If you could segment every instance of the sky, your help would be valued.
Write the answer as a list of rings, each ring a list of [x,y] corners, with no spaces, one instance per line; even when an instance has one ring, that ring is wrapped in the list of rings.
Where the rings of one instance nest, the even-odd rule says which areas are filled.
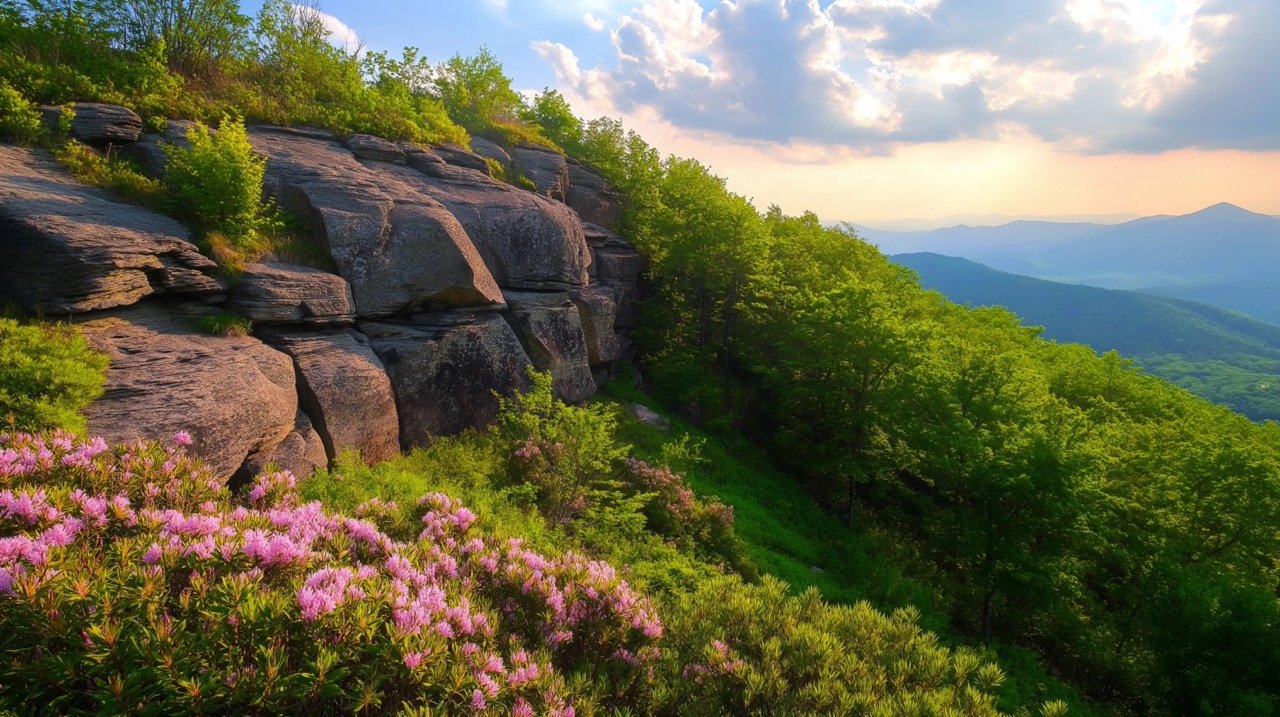
[[[886,225],[894,220],[968,215],[1093,217],[1188,213],[1224,200],[1264,214],[1280,213],[1280,0],[564,0],[320,0],[335,40],[380,51],[415,46],[433,61],[489,47],[519,90],[558,89],[582,117],[616,116],[663,152],[697,158],[762,208],[775,203],[791,214],[812,210],[824,219]]]

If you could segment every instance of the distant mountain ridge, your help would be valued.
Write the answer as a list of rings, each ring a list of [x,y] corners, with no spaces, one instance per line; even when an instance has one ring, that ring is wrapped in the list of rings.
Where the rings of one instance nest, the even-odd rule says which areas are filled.
[[[941,292],[954,302],[976,306],[1003,306],[1016,313],[1026,324],[1044,326],[1044,337],[1063,342],[1085,343],[1100,352],[1114,350],[1135,360],[1151,372],[1256,419],[1280,419],[1280,387],[1271,386],[1280,374],[1280,328],[1215,306],[1149,294],[1053,282],[997,270],[971,261],[929,253],[893,255],[892,260],[917,272],[923,286]]]
[[[954,227],[924,232],[887,232],[867,229],[863,236],[890,254],[929,252],[965,258],[997,269],[1048,280],[1106,288],[1140,290],[1165,296],[1209,302],[1266,321],[1280,325],[1280,278],[1274,268],[1280,265],[1280,220],[1223,202],[1188,215],[1146,217],[1115,225],[1042,222],[1014,222],[997,227]]]

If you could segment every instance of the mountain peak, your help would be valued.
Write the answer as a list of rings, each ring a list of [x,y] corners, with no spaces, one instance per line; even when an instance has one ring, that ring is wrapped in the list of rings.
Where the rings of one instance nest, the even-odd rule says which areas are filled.
[[[1184,216],[1193,217],[1202,217],[1218,219],[1223,219],[1232,218],[1236,219],[1249,217],[1250,218],[1265,218],[1270,219],[1271,217],[1253,212],[1228,202],[1221,202]]]

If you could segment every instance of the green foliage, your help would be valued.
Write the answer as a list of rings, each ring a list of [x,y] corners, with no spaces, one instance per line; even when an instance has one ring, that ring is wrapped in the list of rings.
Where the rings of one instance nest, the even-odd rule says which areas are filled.
[[[304,124],[326,127],[342,132],[365,132],[390,138],[426,142],[466,142],[466,133],[451,120],[438,100],[429,96],[421,79],[425,64],[414,48],[407,48],[399,61],[383,53],[371,53],[364,61],[328,43],[328,31],[314,9],[280,0],[271,0],[264,5],[256,20],[257,47],[238,95],[232,97],[248,116],[282,124]]]
[[[54,156],[73,176],[88,183],[111,191],[127,200],[146,205],[153,205],[159,202],[163,189],[161,183],[142,174],[132,162],[109,151],[105,154],[72,139],[54,150]]]
[[[633,566],[639,583],[652,589],[669,590],[687,586],[707,576],[709,564],[722,565],[751,576],[755,574],[733,529],[732,511],[718,501],[698,499],[675,472],[629,457],[631,448],[617,439],[617,418],[611,405],[569,406],[554,397],[549,374],[532,374],[532,389],[509,400],[503,399],[495,435],[508,452],[505,482],[514,497],[523,491],[550,523],[564,530],[589,551]]]
[[[1005,312],[963,310],[920,288],[914,278],[845,230],[824,228],[813,215],[788,218],[775,209],[761,217],[698,163],[674,158],[658,164],[612,120],[597,120],[583,130],[583,154],[628,194],[628,234],[648,256],[657,300],[647,309],[642,337],[648,377],[661,397],[698,423],[729,437],[738,431],[761,443],[828,508],[886,538],[896,558],[915,578],[926,581],[959,632],[984,639],[1013,641],[1050,659],[1051,669],[1122,709],[1155,714],[1274,713],[1280,696],[1261,676],[1271,666],[1261,645],[1280,638],[1265,606],[1274,606],[1276,534],[1280,466],[1273,427],[1252,425],[1141,372],[1115,354],[1097,356],[1083,346],[1047,344]],[[761,566],[804,585],[803,566],[761,559]],[[744,513],[733,488],[716,488],[737,510],[744,537],[759,516]],[[781,553],[806,554],[781,531],[760,541]],[[1193,666],[1192,654],[1219,654],[1212,666]],[[1206,626],[1178,641],[1179,625],[1189,621]],[[1225,638],[1227,626],[1241,623],[1249,637]],[[1021,668],[1020,686],[1046,670]]]
[[[435,69],[432,80],[435,95],[452,118],[470,132],[485,136],[501,144],[509,145],[530,144],[548,144],[536,125],[527,123],[522,118],[524,108],[523,99],[511,88],[511,80],[505,74],[501,64],[487,48],[481,47],[476,55],[468,57],[455,55]]]
[[[93,351],[74,329],[68,326],[43,324],[23,325],[12,319],[0,317],[0,422],[12,429],[27,431],[52,429],[83,430],[85,421],[78,413],[102,393],[107,358]]]
[[[143,443],[111,448],[99,439],[80,443],[63,434],[43,436],[0,435],[1,450],[16,457],[0,473],[5,551],[0,564],[0,706],[28,710],[34,704],[59,713],[117,712],[277,714],[297,712],[395,714],[408,707],[440,714],[530,712],[566,714],[570,704],[588,715],[600,709],[599,696],[622,692],[640,679],[662,629],[650,600],[632,590],[610,566],[572,554],[541,556],[520,543],[469,534],[476,515],[446,495],[429,493],[405,509],[374,500],[347,514],[327,512],[319,503],[301,504],[288,473],[265,474],[238,500],[179,448]],[[180,432],[175,445],[191,441]]]
[[[924,253],[895,256],[894,260],[918,271],[924,284],[943,292],[954,302],[979,306],[993,305],[1008,307],[1029,325],[1044,325],[1044,337],[1061,342],[1085,343],[1100,352],[1114,350],[1135,360],[1143,368],[1213,402],[1223,404],[1256,420],[1280,419],[1280,384],[1273,379],[1280,373],[1280,329],[1213,306],[1135,292],[1109,290],[1046,281],[996,271],[962,259]]]
[[[885,616],[864,602],[849,606],[830,606],[813,588],[796,597],[789,597],[785,585],[769,577],[759,586],[748,586],[729,576],[706,584],[682,599],[669,613],[668,670],[682,669],[682,679],[668,682],[675,694],[666,699],[683,706],[682,715],[858,714],[909,715],[927,714],[998,715],[993,693],[1005,679],[999,668],[966,649],[952,651],[938,645],[935,636],[918,628],[916,612],[907,608]],[[1040,714],[1060,714],[1058,706],[1050,706]]]
[[[122,103],[150,110],[175,105],[182,82],[169,74],[155,47],[137,51],[121,50],[122,39],[115,4],[107,0],[11,0],[4,4],[8,12],[0,13],[0,44],[8,49],[0,55],[0,76],[35,101],[56,104],[79,100],[96,100]]]
[[[533,102],[527,107],[521,109],[521,116],[525,121],[537,126],[541,133],[567,153],[573,156],[582,156],[584,152],[584,124],[573,112],[565,98],[556,90],[547,88],[534,97]]]
[[[280,228],[280,223],[272,208],[262,202],[266,160],[255,153],[249,141],[242,120],[225,118],[215,133],[199,122],[186,132],[190,147],[166,146],[168,160],[164,180],[166,191],[165,199],[171,212],[189,221],[201,232],[208,235],[216,232],[224,237],[237,252],[250,256],[262,250],[267,234]]]
[[[41,139],[45,132],[40,112],[34,104],[26,100],[18,90],[14,88],[4,79],[0,78],[0,139],[23,145],[33,144]]]
[[[251,332],[252,324],[248,318],[231,311],[217,311],[200,317],[195,324],[198,330],[209,335],[226,337],[231,336],[248,336]]]
[[[107,20],[113,35],[122,47],[137,53],[156,52],[170,70],[189,77],[210,77],[216,75],[220,64],[243,53],[248,42],[249,20],[239,12],[239,4],[233,0],[102,0],[97,9]]]
[[[621,487],[615,476],[628,450],[614,441],[615,418],[604,409],[595,405],[584,408],[567,405],[554,397],[550,374],[531,372],[532,388],[510,399],[501,398],[497,428],[500,434],[513,448],[508,468],[512,482],[530,484],[536,491],[536,498],[540,511],[554,523],[567,524]]]

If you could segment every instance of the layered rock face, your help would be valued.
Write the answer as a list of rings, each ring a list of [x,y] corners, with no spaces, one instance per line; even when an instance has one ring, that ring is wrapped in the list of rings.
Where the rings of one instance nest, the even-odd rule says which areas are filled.
[[[215,275],[216,264],[199,253],[187,229],[173,219],[113,200],[105,193],[70,178],[46,152],[0,145],[0,299],[55,316],[125,306],[159,293],[208,297],[222,293],[223,287]]]
[[[622,333],[633,323],[641,257],[620,237],[596,223],[616,223],[617,198],[592,171],[544,149],[501,147],[476,139],[475,150],[534,181],[538,191],[522,190],[492,178],[485,158],[457,146],[423,147],[362,135],[339,137],[322,130],[251,128],[253,147],[267,159],[267,190],[281,206],[301,218],[336,273],[271,258],[248,266],[230,282],[195,248],[184,226],[71,180],[42,152],[0,146],[0,300],[78,321],[89,340],[111,357],[105,396],[89,409],[90,430],[112,439],[163,438],[185,429],[220,478],[247,478],[271,464],[305,474],[352,450],[371,463],[495,418],[499,396],[526,388],[529,368],[550,371],[559,397],[574,402],[588,398],[628,349]],[[196,330],[202,315],[229,309],[251,320],[253,336],[214,337]],[[161,141],[180,140],[184,125],[171,122],[165,135],[145,135],[128,149],[154,172],[163,160]],[[104,109],[102,118],[124,116]]]
[[[251,455],[276,449],[295,427],[298,409],[294,369],[289,357],[250,337],[212,337],[193,332],[189,318],[159,305],[143,305],[89,318],[79,325],[90,344],[110,357],[105,394],[87,410],[88,430],[113,442],[167,437],[180,430],[191,432],[194,452],[205,458],[217,476],[230,478]]]

